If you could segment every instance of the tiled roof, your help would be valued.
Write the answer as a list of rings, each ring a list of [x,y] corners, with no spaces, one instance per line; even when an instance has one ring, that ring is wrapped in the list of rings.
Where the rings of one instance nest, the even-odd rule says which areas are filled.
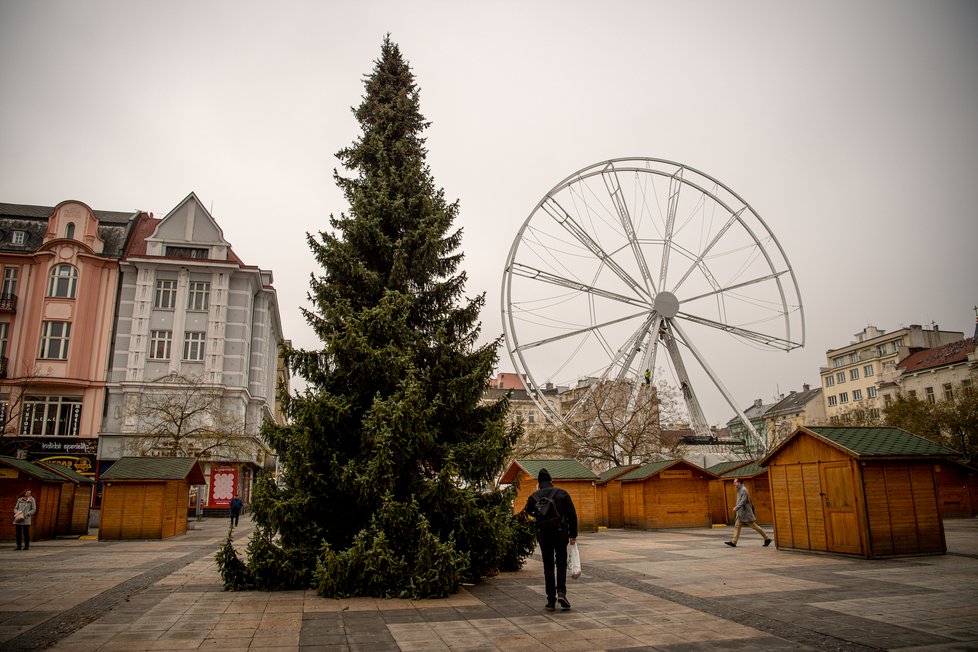
[[[958,457],[959,453],[901,429],[892,427],[831,427],[811,426],[798,429],[764,456],[759,462],[763,466],[800,433],[806,433],[842,450],[857,459],[872,458]]]
[[[744,478],[749,478],[758,475],[767,471],[767,467],[761,467],[758,462],[750,462],[742,466],[730,469],[725,472],[721,473],[713,471],[722,477],[727,478],[735,478],[739,477]]]
[[[910,355],[897,365],[905,374],[949,365],[964,362],[976,347],[976,338],[968,338],[937,347],[925,349]]]
[[[516,480],[517,471],[522,470],[535,479],[540,471],[544,467],[555,481],[564,480],[597,480],[599,476],[576,460],[563,460],[550,459],[548,460],[517,460],[512,463],[503,475],[500,481],[501,484],[510,484]]]
[[[742,467],[752,462],[741,460],[739,461],[733,461],[721,462],[706,468],[709,472],[719,475],[721,475],[727,472]]]
[[[632,464],[630,465],[624,465],[613,467],[603,472],[599,476],[599,483],[607,482],[616,478],[640,466],[636,464]]]
[[[185,457],[123,457],[106,470],[100,474],[100,480],[178,480],[187,479],[193,484],[204,484],[204,478],[197,459]]]
[[[54,211],[55,207],[2,203],[0,203],[0,216],[41,219],[46,219],[50,218]],[[123,224],[127,223],[130,219],[137,211],[126,212],[93,210],[98,222]]]
[[[783,399],[769,408],[765,414],[770,415],[785,412],[794,412],[802,410],[810,402],[817,397],[822,392],[821,387],[800,392],[793,392]]]
[[[95,482],[93,479],[78,473],[71,468],[55,462],[45,461],[37,461],[34,464],[74,482],[91,484]]]
[[[644,480],[678,464],[701,470],[710,475],[715,475],[714,473],[703,468],[686,460],[680,459],[676,460],[667,460],[651,462],[640,467],[619,478],[620,481]]]
[[[35,478],[47,481],[63,482],[64,478],[43,467],[28,461],[8,456],[0,456],[0,465],[3,465],[14,468]]]

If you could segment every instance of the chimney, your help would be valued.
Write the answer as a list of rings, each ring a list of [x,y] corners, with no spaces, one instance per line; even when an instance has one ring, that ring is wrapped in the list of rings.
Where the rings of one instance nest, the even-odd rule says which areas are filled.
[[[763,403],[762,399],[758,398],[754,400],[754,407],[758,408],[762,407]]]
[[[806,383],[804,384],[803,385],[803,391],[806,392],[810,391],[810,385]]]

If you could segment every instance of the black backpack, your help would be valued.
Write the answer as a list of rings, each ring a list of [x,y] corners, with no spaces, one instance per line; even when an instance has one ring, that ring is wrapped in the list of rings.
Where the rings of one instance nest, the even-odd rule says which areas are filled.
[[[554,488],[548,493],[541,493],[536,502],[536,527],[540,533],[552,534],[557,533],[563,530],[563,517],[560,513],[554,498],[558,489]]]

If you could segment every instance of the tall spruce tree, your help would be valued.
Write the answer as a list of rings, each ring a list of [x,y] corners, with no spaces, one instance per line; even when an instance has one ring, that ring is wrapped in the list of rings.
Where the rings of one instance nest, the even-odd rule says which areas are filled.
[[[307,381],[307,389],[284,402],[289,425],[267,424],[262,433],[278,453],[284,470],[279,482],[259,481],[252,501],[257,532],[249,544],[247,564],[239,560],[229,540],[218,559],[227,588],[281,589],[314,586],[325,596],[437,597],[455,592],[461,582],[520,567],[533,548],[532,533],[524,518],[512,514],[513,493],[496,491],[492,486],[519,433],[505,424],[506,401],[485,404],[479,400],[495,364],[499,341],[477,347],[478,317],[485,296],[463,299],[466,274],[459,271],[461,232],[452,226],[459,210],[433,182],[422,132],[429,126],[420,112],[418,91],[412,71],[388,36],[371,74],[365,80],[366,94],[354,113],[363,131],[353,144],[336,154],[350,177],[333,172],[350,210],[330,219],[331,229],[306,238],[323,272],[312,277],[309,298],[314,307],[302,312],[322,342],[321,350],[287,350],[289,367]]]

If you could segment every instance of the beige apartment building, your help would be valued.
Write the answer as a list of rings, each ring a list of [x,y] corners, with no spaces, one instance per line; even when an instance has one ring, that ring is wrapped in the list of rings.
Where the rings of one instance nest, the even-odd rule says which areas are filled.
[[[978,379],[978,353],[976,346],[978,339],[978,333],[975,337],[964,339],[937,347],[921,350],[903,356],[893,371],[884,371],[879,386],[879,391],[884,407],[889,405],[900,395],[932,402],[952,400],[957,392],[973,386]]]
[[[833,423],[844,421],[847,415],[854,410],[866,409],[870,417],[877,418],[883,405],[879,395],[879,383],[884,373],[891,377],[896,371],[896,367],[911,351],[938,347],[964,339],[963,331],[942,331],[936,324],[927,330],[918,325],[912,325],[889,333],[871,325],[855,335],[856,340],[843,347],[827,350],[827,366],[820,368],[821,387],[826,417]]]

